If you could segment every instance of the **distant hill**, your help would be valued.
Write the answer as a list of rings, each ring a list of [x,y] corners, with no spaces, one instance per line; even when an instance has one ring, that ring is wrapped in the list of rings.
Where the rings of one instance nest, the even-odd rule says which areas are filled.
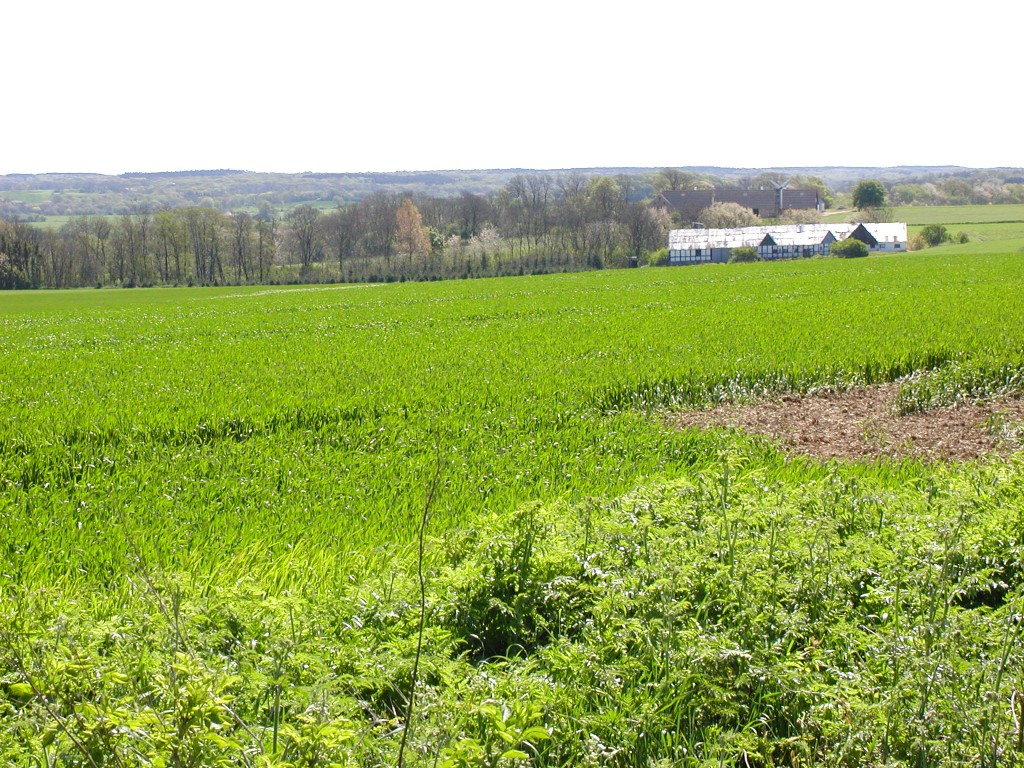
[[[269,173],[227,169],[128,173],[116,176],[79,173],[15,174],[0,176],[0,216],[30,219],[43,217],[124,213],[142,206],[150,209],[204,205],[223,210],[257,210],[262,206],[278,209],[306,202],[329,208],[357,201],[377,193],[407,193],[428,197],[456,196],[463,193],[488,194],[502,189],[514,176],[539,174],[560,177],[568,174],[622,176],[632,177],[633,197],[642,197],[649,193],[657,168],[627,168],[608,167],[552,170],[509,169],[452,170],[382,173],[341,173],[315,172],[295,174]],[[984,171],[954,166],[910,166],[890,167],[734,168],[697,166],[678,169],[703,176],[723,185],[736,186],[766,173],[820,177],[835,192],[844,192],[860,179],[873,178],[891,184],[962,176],[969,179],[981,173],[994,175],[1004,182],[1024,177],[1022,169],[988,169]]]

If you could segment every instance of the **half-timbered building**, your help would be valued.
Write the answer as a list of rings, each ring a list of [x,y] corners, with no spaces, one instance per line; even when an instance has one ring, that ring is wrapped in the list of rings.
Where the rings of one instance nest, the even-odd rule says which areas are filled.
[[[724,229],[686,229],[672,230],[669,234],[669,264],[722,263],[727,262],[736,248],[754,248],[762,259],[769,260],[811,257],[828,254],[832,244],[850,237],[864,242],[870,252],[900,252],[907,249],[907,225],[903,223],[833,223],[828,224],[777,225]]]

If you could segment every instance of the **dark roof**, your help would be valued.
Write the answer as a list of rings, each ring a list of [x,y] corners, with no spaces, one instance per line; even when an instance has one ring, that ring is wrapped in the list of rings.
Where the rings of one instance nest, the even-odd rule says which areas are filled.
[[[817,189],[791,189],[787,188],[782,191],[783,208],[813,208],[817,206],[819,202],[819,193]]]
[[[660,195],[659,203],[692,216],[716,202],[722,203],[731,202],[756,211],[761,215],[776,215],[784,209],[816,209],[820,203],[817,189],[761,189],[751,190],[727,188],[719,190],[696,189],[692,190],[667,190]]]
[[[701,208],[708,207],[715,199],[715,192],[711,190],[667,190],[660,195],[669,205],[677,209],[689,208],[695,204],[700,204]]]
[[[714,201],[722,203],[730,202],[738,204],[744,207],[763,211],[776,209],[777,193],[773,190],[749,190],[725,189],[716,191]]]
[[[878,247],[878,239],[865,227],[863,223],[861,223],[850,233],[849,237],[859,240],[872,247]]]

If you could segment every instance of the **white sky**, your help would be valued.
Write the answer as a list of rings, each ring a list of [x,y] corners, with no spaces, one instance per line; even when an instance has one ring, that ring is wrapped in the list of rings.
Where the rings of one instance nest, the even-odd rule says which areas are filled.
[[[1024,142],[1020,138],[1018,31],[1024,12],[1013,3],[833,2],[650,1],[590,3],[543,0],[491,3],[481,0],[362,0],[310,2],[56,0],[8,3],[3,12],[4,109],[0,125],[0,173],[162,171],[225,168],[272,172],[683,166],[771,167],[931,165],[1024,166]]]

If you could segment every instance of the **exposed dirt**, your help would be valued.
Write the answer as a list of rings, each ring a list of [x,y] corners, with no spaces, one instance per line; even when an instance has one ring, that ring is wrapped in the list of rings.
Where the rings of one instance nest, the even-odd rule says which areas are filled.
[[[1024,443],[1024,399],[1008,399],[944,408],[903,416],[896,415],[893,406],[897,388],[896,383],[882,386],[857,388],[846,392],[807,396],[789,395],[776,400],[746,405],[722,405],[711,409],[674,414],[671,421],[679,427],[730,427],[771,438],[789,452],[820,458],[860,459],[917,457],[928,460],[966,460],[989,454],[1006,454],[1020,449]]]

